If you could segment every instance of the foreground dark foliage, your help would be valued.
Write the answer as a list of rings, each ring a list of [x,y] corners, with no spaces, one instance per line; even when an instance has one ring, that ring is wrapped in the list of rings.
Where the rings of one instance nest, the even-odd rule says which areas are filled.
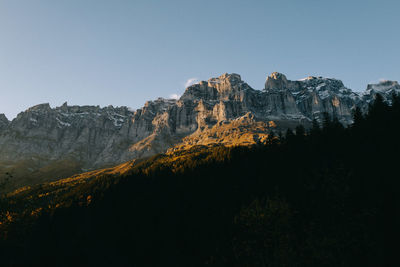
[[[172,165],[157,157],[138,164],[129,175],[99,180],[84,185],[70,193],[91,195],[83,206],[78,200],[67,207],[46,212],[28,224],[23,220],[15,222],[7,228],[7,237],[2,240],[2,264],[36,264],[56,266],[86,265],[97,266],[335,266],[390,266],[397,249],[400,206],[400,177],[397,164],[400,145],[400,101],[395,97],[390,108],[378,97],[365,118],[357,109],[355,113],[355,124],[346,129],[336,120],[327,116],[321,128],[315,122],[307,134],[303,127],[298,127],[295,134],[290,131],[283,137],[270,138],[268,146],[249,148],[212,148],[203,153],[194,154],[172,171]],[[2,203],[3,207],[10,205],[5,198]]]

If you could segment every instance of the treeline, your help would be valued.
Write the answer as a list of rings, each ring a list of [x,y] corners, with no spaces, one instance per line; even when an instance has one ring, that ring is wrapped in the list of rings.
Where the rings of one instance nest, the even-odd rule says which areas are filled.
[[[2,241],[2,264],[36,264],[56,266],[300,266],[392,266],[392,258],[398,251],[400,203],[398,156],[400,145],[400,98],[395,95],[389,107],[378,94],[365,117],[358,108],[354,114],[354,124],[346,129],[337,120],[326,115],[321,126],[315,120],[311,129],[307,130],[300,126],[293,131],[271,135],[267,146],[226,148],[199,149],[190,153],[180,161],[160,155],[139,164],[123,177],[106,178],[87,183],[70,195],[86,193],[85,197],[66,207],[43,213],[28,227],[23,239],[13,240],[13,232],[28,226],[22,222],[15,222]]]

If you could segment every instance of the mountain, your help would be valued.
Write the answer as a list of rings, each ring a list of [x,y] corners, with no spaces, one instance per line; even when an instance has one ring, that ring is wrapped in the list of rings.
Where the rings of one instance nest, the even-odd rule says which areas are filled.
[[[360,114],[350,127],[345,128],[334,120],[326,119],[322,128],[313,130],[307,135],[300,131],[268,140],[268,145],[227,147],[223,145],[210,147],[194,146],[127,162],[118,166],[77,175],[69,178],[18,189],[4,197],[0,197],[0,254],[2,266],[73,266],[78,264],[84,266],[321,266],[400,266],[391,263],[391,259],[398,261],[398,226],[400,222],[400,182],[398,178],[397,157],[393,157],[400,149],[399,129],[400,111],[400,96],[396,96],[390,107],[377,97],[365,116]],[[242,130],[256,131],[263,128],[264,123],[253,129],[253,117],[249,114],[222,125],[228,131],[250,124]],[[206,131],[217,135],[227,142],[237,139],[218,131],[215,125]],[[207,138],[200,136],[199,142],[209,142]],[[249,141],[245,134],[239,137]]]
[[[384,99],[389,101],[393,92],[400,93],[400,87],[397,82],[387,81],[369,85],[364,93],[357,93],[345,87],[340,80],[320,77],[310,77],[297,81],[289,81],[284,74],[275,72],[267,77],[264,90],[255,90],[242,80],[239,74],[226,74],[189,86],[179,100],[160,98],[154,101],[149,101],[140,109],[133,111],[126,107],[70,106],[65,103],[60,107],[52,108],[47,104],[36,105],[21,113],[11,122],[2,114],[0,118],[0,179],[8,179],[8,189],[66,177],[76,173],[114,165],[133,159],[147,157],[171,149],[186,149],[194,145],[208,145],[223,144],[229,146],[241,144],[254,144],[266,142],[268,134],[272,130],[276,133],[299,125],[310,126],[313,119],[322,121],[324,112],[337,117],[342,124],[349,125],[352,121],[352,110],[358,105],[365,111],[377,93],[383,94]]]

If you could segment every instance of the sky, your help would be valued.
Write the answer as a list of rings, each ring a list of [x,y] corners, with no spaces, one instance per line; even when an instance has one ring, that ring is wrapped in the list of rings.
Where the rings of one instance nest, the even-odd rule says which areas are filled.
[[[127,106],[134,109],[142,107],[145,102],[160,97],[177,97],[183,93],[187,85],[200,80],[207,80],[225,73],[238,73],[252,88],[261,90],[268,75],[275,71],[283,73],[292,81],[312,75],[341,79],[347,87],[357,91],[364,91],[368,83],[376,83],[381,79],[400,80],[400,1],[396,0],[273,0],[222,1],[214,0],[181,1],[125,0],[0,0],[0,112],[12,119],[20,112],[38,103],[49,103],[53,107],[62,105],[66,101],[71,105]]]

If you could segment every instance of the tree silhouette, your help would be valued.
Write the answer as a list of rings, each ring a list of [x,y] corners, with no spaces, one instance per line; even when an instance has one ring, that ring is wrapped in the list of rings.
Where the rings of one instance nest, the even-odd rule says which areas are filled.
[[[364,120],[364,116],[362,112],[360,107],[357,106],[354,110],[353,113],[353,126],[359,126],[363,124]]]

